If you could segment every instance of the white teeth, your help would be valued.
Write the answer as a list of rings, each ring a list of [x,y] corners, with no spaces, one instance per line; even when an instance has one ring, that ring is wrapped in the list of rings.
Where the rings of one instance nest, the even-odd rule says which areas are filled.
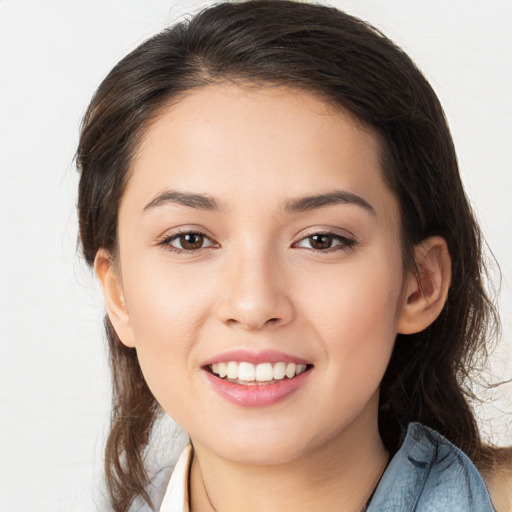
[[[238,378],[238,369],[239,365],[237,362],[231,361],[227,363],[227,375],[228,379],[232,379],[233,380]]]
[[[290,379],[302,373],[306,370],[306,364],[301,364],[278,362],[274,364],[270,363],[261,363],[257,365],[247,362],[241,362],[231,361],[226,363],[216,363],[211,365],[212,372],[222,378],[226,378],[230,380],[236,380],[246,382],[269,382],[273,380],[282,380],[285,376]]]
[[[279,362],[274,365],[273,374],[274,372],[274,379],[276,380],[280,380],[284,378],[286,374],[286,364],[283,362]]]
[[[256,380],[261,382],[274,380],[273,379],[273,368],[271,363],[261,363],[263,364],[258,364],[256,367]]]
[[[254,381],[256,372],[254,365],[250,363],[245,362],[241,362],[239,365],[238,370],[238,377],[236,377],[240,380],[247,381]]]
[[[292,363],[288,363],[288,364],[286,367],[285,373],[288,378],[292,378],[295,376],[296,372],[296,364]]]
[[[225,363],[218,363],[218,374],[221,378],[225,378],[227,375],[227,364]]]

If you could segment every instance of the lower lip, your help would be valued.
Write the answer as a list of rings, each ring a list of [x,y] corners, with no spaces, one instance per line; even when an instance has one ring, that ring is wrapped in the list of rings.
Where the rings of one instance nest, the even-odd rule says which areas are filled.
[[[243,407],[264,407],[276,404],[284,400],[302,386],[311,372],[310,369],[291,379],[283,379],[271,384],[251,385],[244,385],[230,382],[222,379],[205,370],[204,371],[206,377],[214,390],[224,398],[230,402]]]

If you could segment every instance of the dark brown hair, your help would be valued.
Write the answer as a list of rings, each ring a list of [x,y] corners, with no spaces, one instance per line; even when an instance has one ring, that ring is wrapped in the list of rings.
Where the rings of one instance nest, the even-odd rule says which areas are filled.
[[[401,204],[403,249],[406,263],[411,266],[414,246],[432,234],[445,238],[452,260],[452,281],[447,302],[439,318],[422,333],[397,337],[393,353],[381,385],[379,423],[381,436],[388,449],[395,451],[408,423],[416,420],[437,430],[479,463],[485,454],[471,407],[470,374],[485,354],[486,342],[498,324],[495,310],[485,293],[481,277],[485,276],[481,236],[461,184],[453,143],[440,103],[427,81],[408,56],[375,28],[334,8],[279,0],[255,0],[217,5],[152,37],[119,62],[100,85],[84,118],[77,155],[78,168],[81,173],[78,206],[81,243],[86,260],[91,265],[99,248],[105,248],[115,255],[118,207],[129,175],[130,163],[146,126],[163,108],[185,91],[211,83],[235,81],[264,86],[285,85],[310,92],[349,113],[382,136],[384,148],[382,158],[384,177]],[[114,510],[126,511],[137,494],[150,501],[145,489],[149,481],[142,460],[159,407],[142,377],[135,349],[125,348],[106,317],[113,381],[113,411],[105,463],[108,486]]]

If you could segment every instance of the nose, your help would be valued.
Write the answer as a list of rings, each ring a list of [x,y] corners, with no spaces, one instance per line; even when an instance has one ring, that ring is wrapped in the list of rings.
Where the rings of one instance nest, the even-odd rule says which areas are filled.
[[[287,292],[287,284],[285,274],[277,258],[252,255],[247,257],[240,255],[229,262],[229,271],[224,274],[226,278],[221,285],[224,292],[218,306],[218,316],[221,321],[229,325],[239,327],[246,330],[258,330],[286,325],[292,320],[294,313],[292,302]]]

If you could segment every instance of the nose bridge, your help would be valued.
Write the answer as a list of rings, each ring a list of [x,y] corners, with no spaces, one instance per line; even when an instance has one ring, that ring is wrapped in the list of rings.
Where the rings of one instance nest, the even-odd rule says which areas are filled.
[[[285,324],[290,321],[293,313],[290,299],[287,295],[286,274],[279,256],[269,247],[264,244],[250,243],[234,247],[231,256],[226,263],[229,268],[222,301],[219,310],[222,321],[248,329],[260,329],[267,325]]]

